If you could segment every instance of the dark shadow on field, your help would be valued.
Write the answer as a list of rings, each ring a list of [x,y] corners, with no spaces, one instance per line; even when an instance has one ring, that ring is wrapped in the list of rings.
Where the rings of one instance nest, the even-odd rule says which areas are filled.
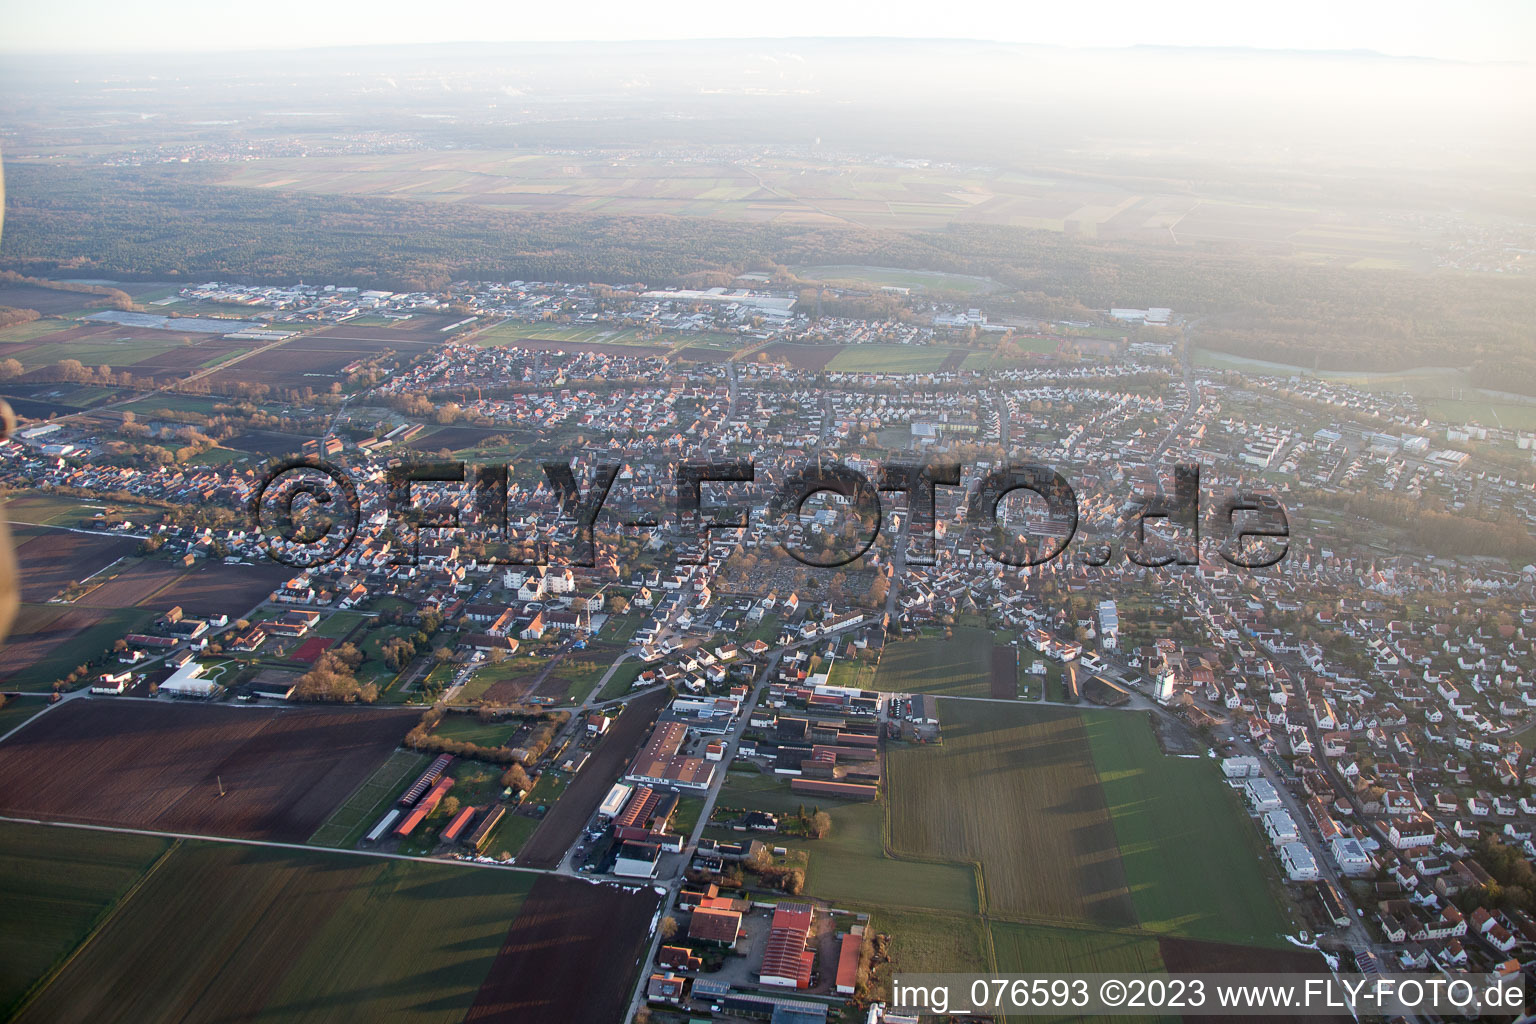
[[[661,900],[650,886],[635,892],[553,876],[540,877],[506,935],[501,951],[465,1020],[471,1022],[514,1021],[518,1024],[607,1024],[621,1019],[637,966],[636,959]]]

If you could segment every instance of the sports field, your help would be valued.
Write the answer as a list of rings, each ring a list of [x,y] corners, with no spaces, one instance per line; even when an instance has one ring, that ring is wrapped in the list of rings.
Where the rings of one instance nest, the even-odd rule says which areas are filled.
[[[1207,759],[1164,757],[1144,715],[1107,712],[1081,715],[1120,852],[1139,924],[1148,931],[1242,945],[1279,945],[1287,924],[1271,896],[1258,858],[1270,856],[1234,794]]]
[[[322,853],[306,854],[228,844],[185,843],[100,928],[17,1019],[23,1021],[93,1020],[98,1022],[224,1020],[455,1022],[464,1019],[535,876],[511,872]]]
[[[931,637],[897,641],[886,645],[873,683],[876,690],[896,693],[929,693],[952,696],[987,697],[991,695],[991,652],[993,637],[989,630],[956,626],[950,639]]]

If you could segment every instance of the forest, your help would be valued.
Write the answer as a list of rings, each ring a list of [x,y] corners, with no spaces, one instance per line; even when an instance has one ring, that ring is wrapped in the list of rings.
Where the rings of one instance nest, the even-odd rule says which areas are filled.
[[[215,185],[202,168],[125,169],[19,165],[9,168],[2,268],[25,274],[102,276],[120,280],[290,282],[301,279],[407,290],[437,289],[459,278],[696,285],[716,274],[799,264],[863,264],[989,276],[1008,289],[974,300],[992,313],[1074,318],[1113,306],[1167,306],[1193,321],[1191,333],[1202,347],[1321,369],[1392,370],[1424,365],[1470,366],[1478,384],[1536,394],[1536,359],[1527,354],[1536,281],[1527,277],[1355,269],[1311,265],[1233,244],[1173,248],[1106,242],[1020,228],[960,224],[933,232],[881,230],[844,225],[758,224],[666,216],[629,217],[581,213],[519,213],[441,204],[248,190]]]

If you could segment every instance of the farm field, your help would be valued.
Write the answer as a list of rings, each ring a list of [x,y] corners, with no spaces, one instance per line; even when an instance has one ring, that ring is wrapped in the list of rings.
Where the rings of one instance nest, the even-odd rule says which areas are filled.
[[[559,324],[511,321],[495,325],[475,335],[472,343],[483,346],[521,346],[531,348],[553,348],[568,344],[577,346],[566,351],[607,351],[639,357],[662,354],[671,349],[691,347],[734,351],[746,343],[740,336],[723,332],[666,330],[636,327],[618,327],[607,324]]]
[[[0,745],[0,811],[11,815],[206,834],[303,842],[377,769],[418,717],[410,711],[240,708],[164,702],[77,700],[53,710]]]
[[[21,600],[28,602],[47,602],[72,583],[102,570],[118,559],[135,551],[140,542],[131,538],[80,533],[69,530],[40,527],[19,527],[13,532],[21,581]]]
[[[385,761],[330,817],[308,840],[309,845],[346,849],[352,848],[387,811],[406,786],[423,771],[432,760],[431,756],[397,748]]]
[[[937,913],[879,906],[870,908],[872,925],[878,931],[888,932],[892,935],[891,954],[894,970],[899,973],[950,972],[985,972],[993,968],[985,922],[976,916]],[[883,967],[878,976],[889,985],[889,973]]]
[[[1160,972],[1164,969],[1157,938],[1147,935],[1077,928],[1007,922],[991,922],[990,929],[997,961],[996,969],[1002,973],[1053,972],[1061,973]]]
[[[42,525],[78,527],[96,513],[104,511],[109,507],[116,509],[126,518],[132,521],[140,521],[152,515],[159,516],[159,511],[127,503],[108,503],[45,492],[10,493],[5,502],[5,514],[10,522]]]
[[[570,783],[563,795],[543,819],[518,858],[519,864],[539,868],[552,868],[557,865],[599,805],[617,776],[626,770],[669,697],[664,689],[642,695],[628,703],[605,737],[600,740],[587,764]]]
[[[1242,945],[1281,946],[1288,924],[1273,901],[1260,866],[1258,836],[1234,795],[1207,760],[1162,756],[1149,722],[1140,714],[1087,712],[1080,716],[1120,850],[1124,874],[1141,928],[1154,932]]]
[[[148,609],[130,607],[119,610],[52,604],[22,604],[3,651],[3,665],[0,669],[0,685],[13,689],[37,692],[51,689],[53,682],[67,675],[80,664],[108,652],[116,639],[129,632],[142,631],[158,614]]]
[[[884,692],[909,693],[930,693],[949,696],[991,697],[991,652],[993,637],[988,630],[957,626],[949,640],[929,637],[897,641],[886,646],[875,677],[875,688]]]
[[[839,904],[852,903],[969,914],[979,913],[978,877],[974,865],[891,857],[885,850],[884,830],[886,809],[882,803],[847,802],[793,793],[782,778],[736,771],[728,776],[717,805],[717,820],[728,820],[721,808],[759,810],[792,815],[801,807],[824,809],[832,819],[832,833],[819,841],[782,836],[775,843],[807,856],[806,893]],[[740,838],[734,833],[714,824],[712,835],[722,839]]]
[[[23,997],[81,943],[142,876],[171,847],[171,840],[148,836],[122,835],[24,824],[0,823],[0,860],[7,868],[0,876],[0,1016],[10,1017]]]
[[[92,1020],[106,1022],[225,1020],[457,1022],[462,1019],[497,955],[509,922],[518,916],[533,879],[515,872],[218,844],[183,843],[20,1016],[20,1021]]]
[[[982,294],[998,289],[997,283],[988,278],[933,271],[917,271],[883,267],[848,265],[823,265],[794,267],[795,274],[802,279],[830,285],[842,285],[878,287],[903,287],[915,290],[936,291],[966,294]]]
[[[1297,203],[1234,201],[1225,195],[1148,191],[1143,180],[1114,181],[945,167],[894,167],[871,163],[836,168],[787,156],[755,160],[750,168],[731,160],[682,164],[666,159],[611,159],[499,150],[467,150],[459,152],[264,158],[231,166],[221,183],[233,187],[470,204],[501,210],[539,213],[599,211],[614,216],[668,215],[795,225],[847,224],[896,230],[941,230],[955,224],[1008,225],[1108,240],[1136,240],[1163,246],[1239,242],[1266,245],[1295,258],[1344,266],[1423,265],[1424,230],[1406,230],[1383,214]],[[804,267],[802,271],[851,281],[891,272],[875,266]],[[928,271],[894,271],[902,277],[877,281],[902,286],[927,285]]]
[[[979,865],[984,887],[984,911],[990,916],[1021,920],[1094,923],[1102,926],[1133,927],[1137,922],[1108,809],[1101,793],[1082,722],[1075,711],[993,703],[943,702],[943,743],[934,746],[893,748],[886,754],[891,844],[896,853]]]
[[[998,974],[1060,973],[1065,974],[1105,973],[1161,973],[1165,970],[1156,938],[1135,934],[1002,922],[992,922],[989,929]],[[1127,1021],[1126,1017],[1106,1016],[1102,1017],[1031,1015],[1009,1017],[1008,1020],[1036,1024],[1055,1021],[1085,1024],[1090,1021],[1105,1024]],[[1135,1021],[1178,1024],[1180,1017],[1136,1016]],[[1200,965],[1189,970],[1208,970]]]
[[[843,346],[825,367],[830,372],[924,373],[958,369],[967,354],[967,350],[938,346],[868,345]]]
[[[0,707],[0,737],[19,727],[47,706],[43,700],[35,698],[13,698],[6,701],[3,707]]]
[[[632,892],[613,886],[597,886],[573,879],[545,875],[535,882],[519,914],[506,934],[499,954],[464,1022],[516,1021],[520,1024],[608,1024],[622,1019],[638,966],[637,961],[660,901],[653,888],[647,886]]]
[[[1318,371],[1297,365],[1271,362],[1202,349],[1195,352],[1195,363],[1202,366],[1236,369],[1252,373],[1302,376],[1333,381],[1380,393],[1407,393],[1420,399],[1429,418],[1455,425],[1473,423],[1489,427],[1523,431],[1536,430],[1536,403],[1515,401],[1473,386],[1468,371],[1452,367],[1422,367],[1405,370],[1376,373],[1352,371]]]

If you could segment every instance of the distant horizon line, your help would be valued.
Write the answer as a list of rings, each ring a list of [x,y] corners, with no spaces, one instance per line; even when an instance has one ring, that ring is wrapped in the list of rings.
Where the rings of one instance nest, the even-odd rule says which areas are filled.
[[[855,35],[826,36],[742,36],[643,38],[623,40],[581,39],[519,40],[453,40],[414,42],[331,43],[282,47],[263,45],[247,47],[205,47],[182,49],[92,49],[12,48],[0,43],[0,58],[102,58],[207,57],[217,55],[260,55],[403,50],[529,48],[566,46],[585,47],[626,47],[733,44],[905,44],[917,46],[956,44],[1106,54],[1142,51],[1215,55],[1227,53],[1295,57],[1363,59],[1493,67],[1529,67],[1532,60],[1480,59],[1391,53],[1368,48],[1327,48],[1267,47],[1238,44],[1211,45],[1152,43],[1079,46],[1073,44],[964,37],[934,37]]]

